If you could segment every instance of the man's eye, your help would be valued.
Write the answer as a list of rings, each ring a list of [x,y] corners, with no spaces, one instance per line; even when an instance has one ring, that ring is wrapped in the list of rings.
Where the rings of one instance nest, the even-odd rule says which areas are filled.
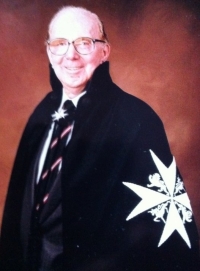
[[[53,41],[51,44],[51,46],[55,46],[56,47],[61,46],[65,46],[66,44],[66,42],[61,40],[57,40],[59,41]]]
[[[62,41],[57,45],[62,46],[63,46],[67,44],[63,41]]]
[[[76,41],[76,45],[79,46],[89,46],[90,45],[90,41],[82,39],[83,40],[80,40]]]
[[[91,43],[89,41],[85,40],[84,40],[80,43],[83,45],[89,45]]]

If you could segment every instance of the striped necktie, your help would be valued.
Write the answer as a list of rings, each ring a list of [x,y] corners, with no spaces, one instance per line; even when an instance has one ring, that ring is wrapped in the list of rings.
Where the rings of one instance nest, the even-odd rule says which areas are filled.
[[[54,114],[54,126],[52,135],[51,139],[44,164],[41,176],[39,181],[36,186],[35,197],[35,207],[36,211],[40,211],[47,201],[49,197],[51,188],[55,180],[60,168],[62,164],[62,158],[63,152],[66,146],[68,139],[73,127],[73,123],[75,116],[75,107],[71,100],[67,100],[64,104],[62,108],[59,112]]]

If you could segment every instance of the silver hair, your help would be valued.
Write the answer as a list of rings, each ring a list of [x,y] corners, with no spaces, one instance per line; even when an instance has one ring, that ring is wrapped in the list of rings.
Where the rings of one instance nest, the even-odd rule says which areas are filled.
[[[101,39],[106,41],[108,42],[107,34],[106,34],[103,22],[102,22],[96,14],[82,7],[68,6],[64,6],[53,16],[49,24],[48,31],[49,36],[52,28],[55,21],[60,17],[64,17],[68,15],[69,13],[69,11],[74,14],[78,16],[81,12],[81,14],[86,16],[90,18],[95,21],[98,25],[100,33]]]

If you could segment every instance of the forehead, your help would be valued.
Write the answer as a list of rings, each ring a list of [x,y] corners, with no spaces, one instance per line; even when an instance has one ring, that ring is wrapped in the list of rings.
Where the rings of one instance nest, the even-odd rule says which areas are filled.
[[[86,37],[99,38],[100,34],[99,31],[99,27],[97,21],[88,16],[87,16],[80,14],[77,17],[77,14],[69,14],[71,13],[55,18],[53,22],[49,31],[50,38],[52,39],[61,37],[66,39],[73,40],[79,37]]]

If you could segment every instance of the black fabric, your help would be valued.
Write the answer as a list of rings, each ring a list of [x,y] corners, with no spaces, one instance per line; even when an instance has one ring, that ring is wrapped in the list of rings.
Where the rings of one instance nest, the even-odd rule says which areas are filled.
[[[25,252],[24,257],[26,260],[26,270],[32,271],[39,270],[46,270],[50,271],[61,270],[62,263],[61,259],[63,250],[62,237],[62,226],[61,219],[62,215],[61,208],[61,193],[60,189],[54,189],[55,183],[59,182],[59,183],[55,185],[60,187],[60,174],[58,176],[58,166],[51,170],[52,166],[58,158],[62,157],[63,152],[66,148],[66,144],[69,133],[67,133],[62,137],[63,132],[72,124],[75,118],[75,107],[71,101],[67,100],[63,105],[62,109],[65,110],[65,116],[59,119],[54,119],[54,127],[49,147],[41,176],[46,172],[45,178],[41,177],[36,185],[36,179],[35,182],[35,187],[33,209],[31,216],[30,229],[30,233],[28,239],[28,243],[27,252]],[[47,230],[53,233],[49,235],[45,230],[41,218],[44,210],[46,204],[46,208],[50,209],[51,227]],[[37,172],[37,161],[40,157],[46,137],[45,137],[37,155],[38,159],[37,158],[34,163]],[[56,206],[52,209],[49,205],[52,205],[52,204]],[[54,148],[50,147],[54,141]],[[27,215],[24,212],[22,219]],[[47,133],[51,126],[47,128]],[[55,204],[55,200],[59,203]],[[33,173],[29,172],[32,176]]]
[[[161,221],[155,222],[150,212],[146,211],[127,221],[128,216],[142,199],[122,183],[132,183],[147,188],[149,184],[149,177],[159,172],[152,158],[150,150],[159,158],[167,168],[172,164],[172,156],[162,123],[159,118],[151,108],[139,99],[123,92],[112,82],[108,70],[108,63],[104,63],[97,68],[87,87],[87,93],[79,101],[76,112],[76,119],[72,137],[63,156],[63,166],[60,174],[61,190],[63,257],[61,261],[62,271],[156,271],[195,271],[199,270],[198,259],[198,236],[193,216],[190,222],[185,222],[184,227],[191,243],[191,249],[176,229],[162,245],[158,246],[165,224]],[[24,198],[24,191],[30,191],[25,184],[34,158],[39,149],[47,128],[51,120],[49,116],[58,108],[62,94],[60,84],[56,84],[56,88],[44,98],[31,116],[26,127],[20,143],[12,174],[4,212],[1,236],[1,265],[4,271],[14,271],[23,270],[23,249],[27,241],[28,228],[22,220],[26,234],[20,238],[20,220],[22,209],[26,209],[26,216],[23,220],[30,217],[30,209],[23,206],[32,206],[32,196]],[[51,226],[52,218],[47,207],[41,218],[46,235],[52,234],[54,230]],[[55,74],[51,68],[51,81],[56,83]],[[176,180],[181,177],[177,169]]]
[[[44,201],[44,197],[49,194],[51,188],[56,177],[58,173],[58,166],[55,167],[55,169],[51,169],[54,164],[57,160],[58,158],[62,157],[63,152],[66,146],[66,144],[69,133],[68,134],[67,132],[65,136],[62,136],[63,131],[71,126],[75,117],[75,107],[72,102],[73,101],[68,100],[66,100],[63,106],[64,111],[65,109],[66,116],[54,121],[54,126],[52,135],[49,147],[44,164],[40,179],[37,185],[36,184],[35,199],[35,205],[37,209],[38,213],[42,207],[45,203]],[[51,147],[53,143],[54,143],[54,147]],[[44,175],[45,173],[45,177],[43,177]]]
[[[24,256],[24,270],[31,271],[41,270],[56,271],[61,271],[63,267],[63,261],[61,260],[63,256],[62,226],[62,210],[61,201],[60,178],[60,174],[58,174],[55,181],[54,180],[54,185],[50,192],[49,198],[42,211],[38,213],[33,210],[31,222],[29,235],[24,237],[26,241],[28,241],[27,251],[25,251]]]

